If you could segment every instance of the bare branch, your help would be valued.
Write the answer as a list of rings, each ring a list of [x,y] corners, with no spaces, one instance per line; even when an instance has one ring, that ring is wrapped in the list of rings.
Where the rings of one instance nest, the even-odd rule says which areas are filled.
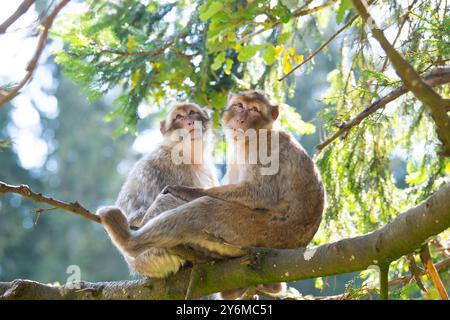
[[[46,43],[48,36],[48,32],[52,25],[55,18],[60,11],[70,0],[62,0],[54,9],[51,13],[45,20],[43,24],[43,29],[39,39],[37,48],[33,56],[28,65],[26,70],[27,72],[23,79],[14,87],[10,90],[0,95],[0,107],[4,105],[16,96],[20,90],[22,88],[26,85],[31,78],[37,65],[37,63],[42,53]]]
[[[428,292],[427,291],[422,282],[420,278],[421,271],[417,265],[414,258],[414,254],[410,254],[406,256],[408,263],[409,269],[413,277],[416,282],[417,286],[419,287],[421,291],[426,292]]]
[[[440,233],[450,227],[450,184],[445,184],[440,190],[423,202],[401,214],[385,226],[369,234],[339,241],[314,248],[303,249],[272,249],[256,248],[249,250],[249,256],[212,263],[196,265],[195,276],[192,282],[191,269],[185,269],[166,279],[94,283],[82,283],[80,288],[56,287],[25,280],[18,280],[11,282],[0,282],[0,299],[182,299],[188,296],[195,298],[226,290],[276,282],[286,282],[333,275],[363,270],[372,265],[379,265],[396,259],[417,249],[432,236]],[[241,263],[249,259],[250,263]]]
[[[337,0],[331,0],[315,7],[304,9],[304,5],[303,7],[299,9],[294,11],[292,14],[294,17],[298,17],[308,15],[314,13],[330,6],[337,2]]]
[[[305,6],[309,5],[308,1],[300,8],[292,12],[292,17],[296,18],[314,13],[330,6],[336,2],[336,0],[332,0],[330,1],[325,3],[321,5],[319,5],[315,7],[305,9]],[[257,35],[274,28],[279,25],[282,24],[282,20],[278,20],[274,22],[269,26],[264,28],[263,28],[242,38],[242,39],[237,42],[241,44],[242,44],[250,40]]]
[[[414,275],[410,274],[412,275],[402,277],[395,279],[394,279],[389,282],[389,286],[392,287],[403,285],[410,283],[411,281],[414,277]],[[443,270],[449,267],[450,265],[450,258],[447,258],[443,260],[438,262],[435,266],[436,270]],[[418,276],[422,276],[428,273],[424,270],[419,270]]]
[[[280,78],[279,77],[278,81],[282,81],[299,68],[308,62],[313,58],[338,36],[341,33],[351,25],[358,17],[357,15],[353,17],[345,24],[345,25],[338,30],[330,37],[318,48],[312,53],[301,63],[297,65],[293,68],[287,73]]]
[[[63,209],[67,211],[75,213],[85,218],[98,223],[101,223],[99,217],[89,211],[79,204],[77,201],[68,203],[45,196],[40,193],[36,193],[31,190],[29,186],[25,185],[16,186],[7,184],[0,181],[0,195],[7,193],[15,193],[31,199],[35,201],[45,203],[51,206]],[[37,212],[42,214],[42,208]]]
[[[391,280],[390,280],[388,284],[389,288],[397,287],[397,286],[409,284],[415,276],[412,274],[407,276],[401,277]],[[314,297],[318,300],[346,300],[351,299],[356,294],[352,292],[346,292],[346,293],[330,296]],[[450,258],[447,258],[435,264],[436,270],[443,270],[447,269],[450,265]],[[378,291],[375,289],[364,287],[363,286],[356,295],[361,296],[361,294],[365,296],[371,293],[378,294]],[[422,276],[426,274],[426,271],[419,269],[417,276]]]
[[[31,6],[35,1],[36,0],[24,0],[19,6],[15,12],[6,20],[0,25],[0,34],[1,34],[5,33],[8,28],[17,20],[24,14],[26,13]]]
[[[358,125],[366,118],[373,114],[378,110],[385,107],[389,103],[410,91],[406,85],[403,85],[385,96],[375,101],[355,117],[339,126],[339,130],[315,147],[319,152],[336,139],[349,131],[349,130]],[[433,87],[442,85],[450,82],[450,66],[445,68],[436,68],[427,73],[423,77],[423,81]]]
[[[353,5],[366,23],[371,29],[373,36],[379,43],[385,52],[391,62],[394,69],[409,90],[422,102],[427,106],[432,117],[436,125],[436,129],[439,140],[442,142],[442,155],[446,156],[450,156],[450,118],[445,110],[449,103],[444,99],[429,85],[424,81],[416,71],[389,42],[386,38],[383,32],[376,24],[373,18],[368,11],[368,6],[365,0],[352,0]]]

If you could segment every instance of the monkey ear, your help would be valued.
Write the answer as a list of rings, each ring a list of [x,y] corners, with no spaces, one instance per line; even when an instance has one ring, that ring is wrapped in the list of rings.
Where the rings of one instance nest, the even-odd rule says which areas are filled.
[[[278,118],[279,114],[279,106],[277,105],[273,105],[271,108],[271,112],[272,118],[274,121]]]
[[[166,129],[165,124],[166,126],[166,120],[162,120],[161,122],[160,120],[160,132],[164,135],[166,133]]]

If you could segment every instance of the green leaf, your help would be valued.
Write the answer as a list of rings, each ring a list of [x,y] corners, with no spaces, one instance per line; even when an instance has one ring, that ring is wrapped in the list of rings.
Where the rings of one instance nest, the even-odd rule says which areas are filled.
[[[211,18],[223,8],[223,3],[220,1],[214,1],[208,5],[208,3],[201,7],[199,16],[202,21],[205,21]]]
[[[275,6],[274,10],[273,8],[275,14],[279,17],[281,22],[283,23],[287,23],[291,18],[291,16],[292,16],[290,11],[289,8],[282,4],[281,1]]]
[[[225,52],[221,52],[220,54],[216,56],[212,65],[211,64],[211,69],[215,71],[219,69],[222,65],[225,60]]]
[[[276,48],[272,44],[268,44],[267,47],[262,56],[265,64],[268,65],[272,65],[275,61],[277,57]]]
[[[231,69],[233,65],[233,63],[234,63],[232,59],[227,58],[225,62],[226,62],[225,71],[224,69],[225,74],[230,75],[231,73]]]
[[[336,23],[339,24],[341,23],[344,17],[346,11],[352,8],[352,4],[350,0],[341,0],[339,4],[338,8],[336,11]]]
[[[242,62],[248,61],[250,59],[260,50],[266,46],[264,45],[248,45],[241,48],[238,55],[238,60]]]

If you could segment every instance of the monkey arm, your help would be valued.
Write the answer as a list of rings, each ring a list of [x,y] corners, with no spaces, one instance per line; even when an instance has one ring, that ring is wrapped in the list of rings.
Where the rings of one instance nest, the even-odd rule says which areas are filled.
[[[267,181],[261,181],[261,183],[256,184],[247,182],[203,189],[199,188],[194,188],[182,186],[169,186],[165,188],[163,192],[170,193],[187,201],[191,201],[203,196],[208,196],[225,201],[237,203],[252,209],[270,209],[278,205],[277,192],[269,188],[275,184],[271,184]]]
[[[200,248],[206,252],[215,252],[218,256],[227,257],[235,257],[243,255],[247,251],[243,248],[253,246],[266,240],[263,230],[271,218],[241,205],[205,196],[194,200],[171,210],[166,211],[151,219],[138,230],[130,232],[122,242],[121,249],[131,256],[136,257],[150,247],[171,249],[181,246],[193,247],[196,252]],[[256,232],[248,233],[249,227]],[[109,219],[104,219],[106,223]]]

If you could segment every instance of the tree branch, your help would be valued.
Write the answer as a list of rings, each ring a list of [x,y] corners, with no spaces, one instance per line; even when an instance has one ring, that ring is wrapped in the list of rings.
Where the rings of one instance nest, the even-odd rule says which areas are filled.
[[[336,2],[336,0],[332,0],[330,1],[318,6],[310,8],[304,8],[309,4],[308,2],[298,9],[293,11],[291,16],[296,18],[314,13],[328,7],[332,5]],[[238,43],[242,44],[250,40],[257,35],[274,28],[279,25],[282,24],[282,20],[278,20],[274,22],[273,22],[270,26],[263,28],[248,35],[239,40]]]
[[[366,118],[396,99],[410,91],[406,85],[403,85],[385,96],[375,101],[356,116],[350,120],[339,125],[339,130],[315,147],[319,152],[336,139],[349,131],[349,130],[358,125]],[[446,67],[444,68],[436,68],[426,73],[423,77],[424,82],[433,87],[442,85],[450,82],[450,67]]]
[[[318,300],[345,300],[352,299],[355,295],[359,297],[368,295],[369,294],[378,294],[378,291],[375,289],[366,287],[362,287],[361,289],[356,292],[348,292],[341,294],[330,296],[315,297]],[[396,287],[396,286],[409,284],[416,276],[412,274],[407,276],[397,278],[389,281],[388,284],[389,288]],[[435,264],[436,270],[443,270],[447,269],[450,265],[450,258],[447,258]],[[417,276],[421,276],[427,273],[423,270],[418,270]],[[426,288],[425,290],[420,289],[426,292]]]
[[[282,81],[299,68],[308,62],[313,58],[321,51],[341,33],[351,25],[358,17],[358,15],[357,15],[353,17],[344,25],[344,26],[339,29],[331,36],[318,48],[312,53],[301,63],[297,65],[293,68],[287,73],[280,78],[279,77],[278,81]]]
[[[363,270],[372,265],[378,265],[392,261],[419,248],[430,237],[440,233],[450,227],[450,184],[446,184],[433,195],[419,205],[408,210],[377,231],[364,235],[309,249],[288,249],[282,250],[257,248],[249,250],[249,256],[208,264],[196,264],[196,281],[191,281],[191,269],[185,269],[166,279],[92,283],[82,283],[79,289],[71,289],[66,286],[55,287],[26,280],[0,283],[0,299],[183,299],[188,291],[193,299],[217,292],[245,286],[285,281],[295,281]]]
[[[447,292],[444,286],[435,266],[432,261],[431,256],[429,249],[428,244],[425,244],[422,248],[420,254],[420,258],[427,272],[431,278],[433,283],[437,290],[442,300],[449,300],[449,297]]]
[[[176,37],[159,48],[149,51],[125,51],[110,49],[102,49],[101,52],[108,53],[110,53],[123,56],[146,56],[153,57],[157,56],[161,54],[167,49],[174,45],[178,40],[178,37]]]
[[[24,0],[19,6],[15,12],[6,20],[0,25],[0,34],[1,34],[5,33],[8,28],[18,19],[24,14],[26,13],[31,6],[35,1],[36,0]]]
[[[25,185],[18,186],[10,185],[0,181],[0,195],[7,193],[15,193],[31,199],[35,201],[45,203],[54,207],[60,208],[74,213],[79,215],[94,222],[101,223],[99,217],[83,207],[77,201],[68,203],[48,197],[44,196],[40,193],[36,193],[31,190],[29,186]]]
[[[450,155],[450,118],[447,114],[446,108],[448,107],[449,101],[441,97],[431,86],[426,83],[414,69],[388,41],[384,35],[383,31],[377,26],[374,20],[368,11],[368,6],[365,0],[352,0],[353,5],[359,13],[362,18],[371,29],[373,36],[379,43],[385,52],[397,74],[401,79],[409,90],[422,102],[427,106],[432,117],[436,125],[436,129],[439,140],[442,142],[442,153],[445,157]]]
[[[62,0],[54,9],[51,13],[45,20],[43,24],[43,30],[41,33],[36,50],[26,69],[27,72],[23,79],[15,86],[10,90],[1,94],[0,95],[0,107],[4,105],[16,96],[20,89],[24,87],[25,85],[31,78],[37,65],[37,63],[42,53],[46,43],[48,36],[48,32],[52,25],[55,18],[60,11],[70,0]]]
[[[415,276],[416,275],[412,274],[410,275],[391,280],[389,283],[389,286],[392,287],[403,285],[410,283],[415,277]],[[450,265],[450,258],[447,258],[443,260],[438,262],[435,266],[436,270],[443,270],[449,267]],[[417,276],[422,276],[428,273],[424,270],[417,270],[418,272]],[[420,283],[417,283],[419,287],[422,291],[423,290],[419,284]]]

